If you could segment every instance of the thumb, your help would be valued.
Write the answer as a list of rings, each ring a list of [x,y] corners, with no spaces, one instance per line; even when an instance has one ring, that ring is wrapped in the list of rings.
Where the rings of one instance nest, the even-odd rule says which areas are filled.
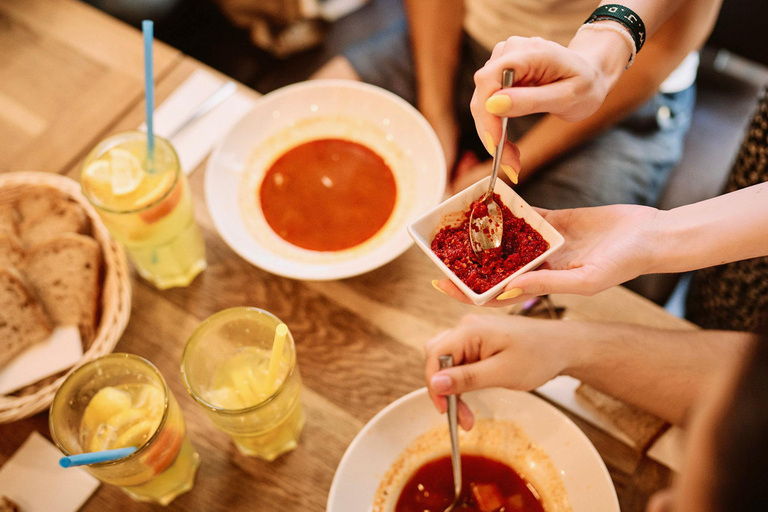
[[[493,357],[473,363],[461,365],[440,371],[433,375],[430,381],[430,388],[438,395],[452,395],[486,388],[503,386],[502,369],[496,358]]]
[[[588,267],[583,266],[566,270],[552,270],[542,269],[529,272],[512,281],[506,286],[504,290],[520,289],[522,294],[539,296],[556,293],[568,294],[591,295],[603,289],[594,278],[592,270]]]

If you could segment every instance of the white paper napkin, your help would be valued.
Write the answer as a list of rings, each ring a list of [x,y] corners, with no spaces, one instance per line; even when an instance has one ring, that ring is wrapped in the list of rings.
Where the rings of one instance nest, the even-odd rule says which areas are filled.
[[[684,454],[684,430],[674,425],[656,441],[647,452],[648,457],[666,466],[675,471],[679,472],[682,466]]]
[[[637,448],[632,440],[626,434],[596,411],[581,404],[576,395],[576,390],[581,383],[578,379],[566,376],[560,376],[535,390],[538,393],[596,427],[602,430],[630,447]],[[646,453],[648,457],[678,472],[683,459],[682,438],[682,430],[677,427],[673,427],[655,441]]]
[[[170,139],[179,156],[182,169],[187,175],[196,169],[223,135],[252,108],[255,100],[241,92],[237,92]],[[226,82],[209,72],[201,69],[192,73],[154,112],[154,126],[156,134],[165,137],[176,129],[212,94]],[[139,129],[146,132],[146,126],[143,122]]]
[[[80,508],[99,486],[100,482],[86,471],[80,468],[60,468],[58,461],[62,454],[54,445],[37,432],[33,432],[22,445],[0,469],[0,495],[4,495],[18,504],[23,512],[75,512]]]
[[[34,345],[18,356],[0,370],[0,395],[7,394],[71,367],[80,360],[83,354],[81,340],[78,328],[73,326],[57,327],[48,340]]]
[[[581,382],[574,378],[567,376],[560,376],[539,387],[536,391],[543,396],[552,401],[593,425],[604,431],[627,445],[634,447],[633,441],[621,430],[597,412],[587,407],[584,407],[578,400],[575,393]]]

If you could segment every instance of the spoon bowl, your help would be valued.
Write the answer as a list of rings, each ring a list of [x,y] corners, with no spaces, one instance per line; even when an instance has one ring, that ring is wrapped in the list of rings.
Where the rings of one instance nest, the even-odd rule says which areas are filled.
[[[480,255],[485,251],[500,247],[503,234],[503,216],[500,208],[493,198],[492,192],[487,192],[479,201],[473,204],[471,209],[469,226],[470,232],[470,242],[474,253]]]
[[[494,188],[506,139],[508,117],[501,117],[502,127],[501,137],[494,155],[492,172],[488,190],[477,202],[473,203],[471,209],[469,227],[469,237],[472,250],[476,255],[481,256],[483,252],[500,247],[503,234],[503,218],[501,210],[493,197]],[[505,69],[502,75],[502,89],[510,87],[514,81],[514,71],[510,69]]]

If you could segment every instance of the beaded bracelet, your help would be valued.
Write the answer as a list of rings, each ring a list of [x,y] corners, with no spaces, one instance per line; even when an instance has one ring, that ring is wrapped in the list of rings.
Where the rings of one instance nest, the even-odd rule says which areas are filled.
[[[597,8],[586,21],[585,24],[591,24],[597,21],[604,20],[613,20],[625,26],[629,31],[634,43],[635,51],[634,53],[639,52],[644,44],[646,31],[645,26],[641,18],[635,12],[628,8],[617,4],[607,4]]]
[[[595,24],[584,24],[577,30],[577,34],[583,30],[611,31],[620,35],[627,43],[631,51],[631,55],[628,63],[624,69],[628,69],[634,62],[637,52],[634,41],[629,33],[624,28],[620,27],[613,23],[599,23]]]

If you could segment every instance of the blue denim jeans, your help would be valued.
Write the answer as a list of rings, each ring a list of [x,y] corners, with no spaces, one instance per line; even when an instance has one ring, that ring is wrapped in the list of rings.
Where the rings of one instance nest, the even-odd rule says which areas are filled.
[[[670,172],[682,157],[684,137],[689,128],[695,100],[695,85],[683,91],[667,94],[659,93],[617,124],[539,170],[516,190],[532,205],[553,209],[619,204],[656,205]],[[416,87],[406,23],[401,22],[347,49],[344,55],[364,81],[392,91],[413,104],[416,100]],[[479,155],[487,156],[475,133],[469,105],[474,88],[473,75],[490,57],[487,51],[466,35],[462,46],[459,67],[455,80],[455,114],[464,133],[462,140]],[[514,142],[541,119],[541,114],[509,120],[509,139]]]

